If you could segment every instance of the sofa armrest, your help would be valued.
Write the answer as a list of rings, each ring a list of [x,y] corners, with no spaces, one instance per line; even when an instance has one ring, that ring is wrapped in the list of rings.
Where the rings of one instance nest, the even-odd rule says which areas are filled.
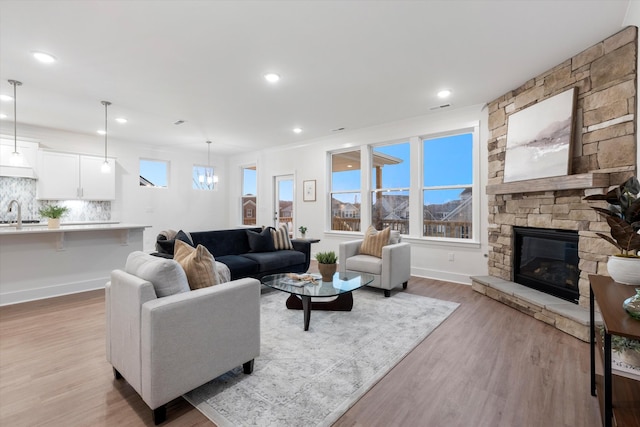
[[[306,240],[301,240],[293,239],[291,240],[294,250],[302,252],[305,254],[305,270],[306,272],[309,268],[311,257],[311,243]]]
[[[409,280],[411,272],[411,244],[404,242],[383,246],[382,251],[382,278],[381,283],[388,284],[392,287],[394,287]]]
[[[346,260],[351,257],[359,254],[360,248],[364,239],[359,239],[357,240],[353,240],[339,243],[338,264],[338,270],[341,272],[345,272],[346,268]]]
[[[141,358],[142,398],[153,409],[258,356],[260,349],[260,282],[249,277],[210,287],[170,296],[147,302],[142,306],[141,325]]]

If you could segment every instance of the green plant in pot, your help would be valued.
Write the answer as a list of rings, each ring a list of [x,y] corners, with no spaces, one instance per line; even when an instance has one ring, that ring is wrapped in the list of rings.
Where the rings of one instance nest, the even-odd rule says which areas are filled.
[[[315,256],[318,263],[318,270],[322,276],[322,280],[328,282],[333,281],[333,277],[337,269],[337,257],[334,251],[329,251],[327,252],[318,252]]]
[[[307,231],[307,227],[305,226],[301,226],[297,229],[300,231],[302,239],[303,237],[304,239]]]
[[[640,209],[640,183],[636,177],[631,177],[626,182],[604,194],[587,196],[584,200],[601,200],[609,203],[609,208],[591,207],[605,218],[610,228],[611,236],[601,233],[595,233],[610,243],[620,250],[619,254],[611,256],[607,265],[609,273],[616,282],[632,285],[640,285],[640,257],[637,253],[640,249]]]
[[[48,205],[39,209],[39,215],[48,219],[48,228],[60,228],[60,221],[61,217],[69,211],[68,207],[56,205]]]

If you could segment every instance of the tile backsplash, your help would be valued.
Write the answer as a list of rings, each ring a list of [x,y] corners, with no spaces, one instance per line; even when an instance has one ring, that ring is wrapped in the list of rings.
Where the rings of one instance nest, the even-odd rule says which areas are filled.
[[[38,213],[39,209],[44,206],[53,204],[64,205],[70,209],[62,218],[62,222],[81,221],[109,221],[111,218],[111,201],[88,201],[78,200],[58,201],[36,200],[36,180],[28,178],[0,177],[0,221],[15,221],[17,213],[13,212],[8,212],[9,202],[14,199],[21,203],[22,216],[23,220],[29,220],[42,219]]]

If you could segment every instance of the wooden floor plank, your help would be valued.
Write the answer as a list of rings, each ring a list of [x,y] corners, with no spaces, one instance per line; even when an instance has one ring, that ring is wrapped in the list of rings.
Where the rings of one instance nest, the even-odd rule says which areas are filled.
[[[335,427],[384,426],[572,426],[594,427],[600,425],[597,401],[589,394],[589,356],[588,345],[545,324],[473,291],[469,286],[413,277],[406,292],[457,302],[461,305],[454,313],[336,422]],[[103,290],[84,293],[0,308],[0,426],[153,426],[151,413],[134,390],[123,381],[114,381],[104,350],[105,323]],[[169,404],[167,426],[212,426],[211,422],[181,398]]]

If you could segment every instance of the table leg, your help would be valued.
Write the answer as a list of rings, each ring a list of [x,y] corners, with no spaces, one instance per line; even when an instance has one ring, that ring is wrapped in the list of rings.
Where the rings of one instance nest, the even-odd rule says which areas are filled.
[[[594,297],[593,290],[590,285],[590,325],[589,329],[590,333],[590,369],[591,391],[591,396],[596,396],[595,366],[595,349],[596,345],[595,328],[595,317],[594,312],[595,308],[594,303]]]
[[[604,383],[604,425],[606,427],[612,427],[612,369],[611,362],[612,362],[611,334],[605,332],[604,339],[604,379],[603,377]]]
[[[310,320],[311,304],[311,297],[309,296],[301,296],[303,309],[304,317],[304,331],[308,331],[309,327]]]

